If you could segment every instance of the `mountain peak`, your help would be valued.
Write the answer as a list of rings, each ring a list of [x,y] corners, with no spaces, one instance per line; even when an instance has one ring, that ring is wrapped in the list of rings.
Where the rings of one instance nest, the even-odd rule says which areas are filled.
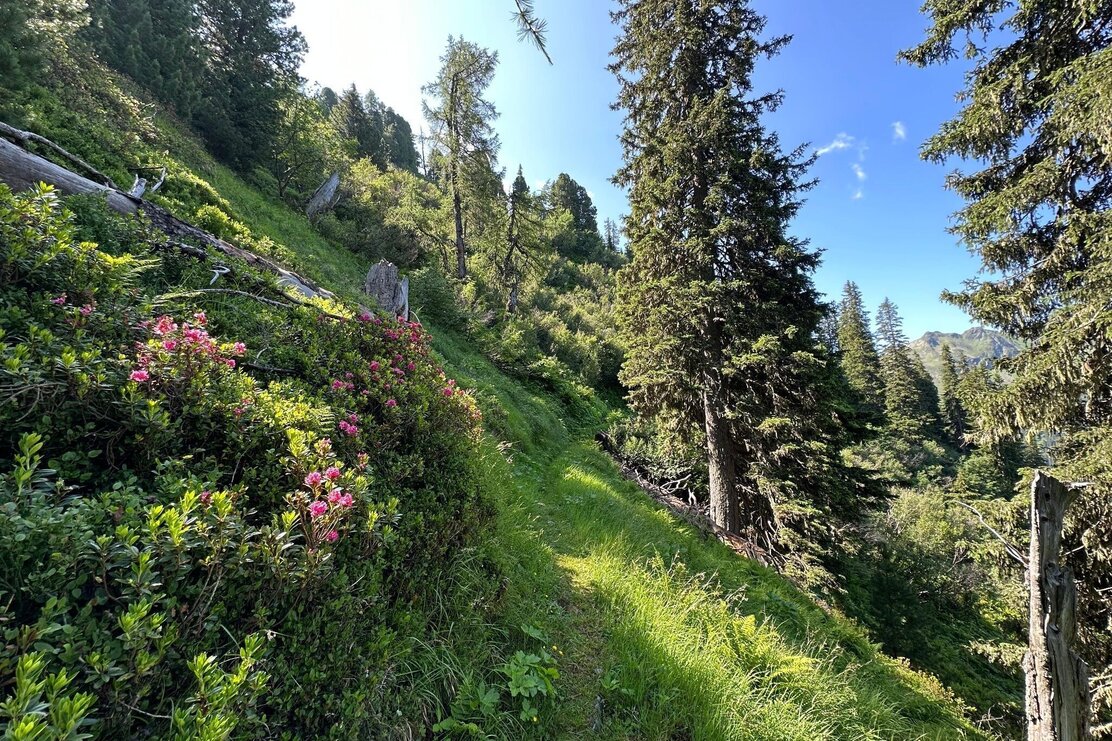
[[[941,348],[943,343],[948,344],[952,352],[964,354],[970,364],[985,365],[991,366],[998,358],[1015,356],[1020,350],[1020,346],[1015,340],[1000,332],[981,326],[968,328],[962,333],[950,332],[928,331],[908,345],[917,353],[932,376],[937,382],[941,374]]]

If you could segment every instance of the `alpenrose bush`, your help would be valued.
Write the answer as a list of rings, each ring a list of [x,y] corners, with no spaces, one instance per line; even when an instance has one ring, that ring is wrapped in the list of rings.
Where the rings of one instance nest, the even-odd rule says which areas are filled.
[[[431,359],[428,334],[418,323],[330,306],[328,311],[281,308],[247,299],[196,307],[168,298],[207,285],[211,273],[167,264],[172,258],[148,249],[156,234],[113,245],[110,254],[74,238],[77,225],[48,188],[16,196],[0,186],[0,452],[0,488],[0,733],[35,739],[53,727],[100,737],[376,737],[406,716],[410,728],[422,729],[423,707],[399,685],[395,668],[426,619],[418,610],[457,551],[473,539],[489,510],[480,497],[473,450],[481,425],[475,401]],[[249,367],[264,350],[284,366],[268,376]],[[236,264],[233,270],[256,289],[262,279]]]

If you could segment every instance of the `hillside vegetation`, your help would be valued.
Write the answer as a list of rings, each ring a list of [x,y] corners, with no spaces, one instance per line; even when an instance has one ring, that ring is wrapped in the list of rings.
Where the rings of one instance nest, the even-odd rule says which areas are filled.
[[[1105,75],[1094,74],[1112,10],[1077,9],[1090,34],[1064,37],[1053,10],[1019,4],[1008,54],[969,48],[976,64],[962,110],[923,150],[938,160],[985,151],[989,170],[950,179],[968,201],[954,228],[984,259],[988,279],[946,296],[987,328],[909,342],[898,307],[885,297],[873,318],[855,282],[830,304],[813,284],[820,257],[793,229],[816,158],[768,128],[783,96],[754,94],[751,74],[787,44],[746,1],[618,0],[610,71],[617,79],[622,164],[614,179],[630,196],[623,223],[600,218],[589,191],[569,173],[527,173],[502,166],[492,89],[499,53],[452,35],[423,93],[429,133],[418,152],[411,124],[371,90],[319,88],[297,75],[306,48],[285,0],[34,0],[0,10],[0,110],[6,139],[102,180],[159,182],[147,201],[237,247],[292,270],[332,292],[308,297],[195,233],[178,243],[142,216],[120,216],[98,195],[65,195],[44,184],[16,194],[0,183],[0,733],[9,739],[148,738],[1017,739],[1025,727],[1022,659],[1028,624],[1022,571],[998,542],[1027,543],[1030,472],[1053,462],[1060,475],[1092,482],[1064,527],[1062,562],[1077,572],[1078,650],[1093,668],[1093,735],[1112,734],[1109,521],[1108,267],[1104,139],[1093,139]],[[956,35],[1006,22],[970,0],[927,2],[928,39],[902,56],[920,66],[949,59]],[[410,278],[410,314],[389,316],[361,291],[368,268],[387,259]],[[993,109],[1000,67],[1047,90],[1015,109]],[[546,58],[544,21],[523,1],[513,17]],[[1067,70],[1042,67],[1044,35],[1075,55]],[[308,219],[308,198],[334,174],[338,196]],[[685,501],[666,510],[621,471]]]

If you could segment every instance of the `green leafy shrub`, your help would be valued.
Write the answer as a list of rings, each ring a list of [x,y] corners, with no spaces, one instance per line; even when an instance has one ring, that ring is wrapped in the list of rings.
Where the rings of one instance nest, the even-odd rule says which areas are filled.
[[[322,308],[259,302],[254,295],[277,290],[270,280],[235,262],[224,283],[233,293],[207,291],[212,272],[166,253],[140,222],[109,216],[94,200],[77,199],[77,218],[46,188],[17,196],[0,187],[0,446],[17,452],[0,470],[0,679],[24,669],[0,728],[15,733],[90,733],[102,739],[148,735],[175,738],[272,737],[275,728],[304,738],[390,735],[399,715],[421,718],[420,701],[404,691],[392,668],[426,618],[419,607],[459,548],[474,538],[488,516],[470,452],[480,428],[477,405],[433,360],[423,326],[332,305]],[[107,250],[77,239],[79,235],[119,240]],[[249,239],[229,221],[230,235]]]

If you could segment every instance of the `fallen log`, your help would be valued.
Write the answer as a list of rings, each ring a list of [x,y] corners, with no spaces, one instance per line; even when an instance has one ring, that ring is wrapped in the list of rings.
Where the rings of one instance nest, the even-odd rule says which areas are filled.
[[[334,298],[334,294],[292,271],[287,270],[273,261],[231,244],[173,215],[165,209],[139,197],[132,196],[115,187],[96,182],[14,144],[5,137],[0,137],[0,182],[6,183],[15,191],[27,190],[44,181],[66,195],[89,194],[102,196],[113,210],[126,215],[143,214],[153,226],[175,240],[189,239],[277,275],[279,284],[291,287],[306,297]],[[84,162],[44,138],[33,135],[36,142],[46,142],[66,160]],[[0,122],[0,133],[17,130]]]

